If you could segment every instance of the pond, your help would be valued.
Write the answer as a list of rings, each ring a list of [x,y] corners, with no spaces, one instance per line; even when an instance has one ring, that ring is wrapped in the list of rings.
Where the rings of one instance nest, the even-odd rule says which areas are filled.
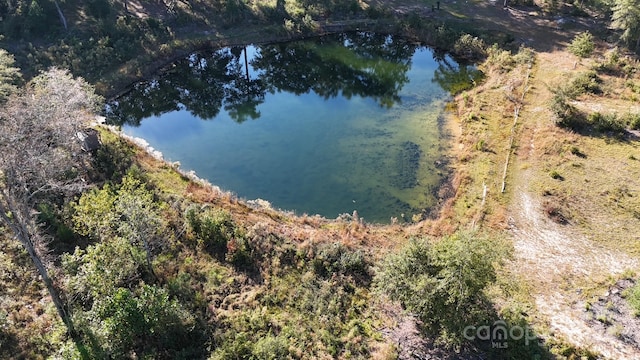
[[[436,194],[445,174],[441,160],[447,143],[441,126],[445,107],[451,92],[470,85],[479,74],[472,66],[460,66],[451,58],[399,37],[359,32],[341,34],[285,43],[226,48],[193,54],[172,64],[153,79],[135,85],[130,92],[107,105],[107,117],[111,123],[120,125],[126,134],[144,139],[170,161],[179,161],[184,170],[193,170],[201,177],[246,199],[264,198],[278,208],[333,218],[355,210],[365,221],[387,223],[394,217],[401,221],[425,215],[437,202]]]

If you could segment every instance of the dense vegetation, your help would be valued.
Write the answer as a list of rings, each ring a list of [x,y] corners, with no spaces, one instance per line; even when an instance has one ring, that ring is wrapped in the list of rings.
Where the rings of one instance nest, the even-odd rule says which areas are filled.
[[[205,44],[210,27],[232,38],[238,22],[266,31],[275,38],[315,33],[321,20],[354,21],[373,19],[469,60],[482,61],[487,74],[511,76],[515,69],[532,68],[535,56],[530,48],[504,49],[508,38],[466,29],[457,22],[425,21],[415,13],[396,19],[388,9],[351,1],[162,1],[142,15],[136,13],[138,1],[0,1],[1,44],[17,55],[26,83],[11,54],[0,49],[0,244],[0,358],[162,358],[265,359],[288,358],[395,358],[398,353],[394,341],[382,333],[407,316],[418,318],[421,332],[443,349],[508,358],[549,357],[549,344],[528,344],[510,338],[508,349],[492,350],[486,342],[464,337],[466,326],[528,326],[527,305],[495,302],[518,293],[518,286],[500,277],[512,246],[493,234],[456,230],[438,238],[419,234],[408,241],[396,233],[381,236],[398,250],[361,246],[373,232],[354,215],[338,221],[293,218],[279,213],[252,209],[225,194],[183,176],[166,164],[155,162],[130,143],[101,128],[102,147],[90,154],[82,150],[76,133],[86,130],[103,101],[85,78],[103,93],[113,93],[121,83],[115,74],[124,73],[125,81],[140,77],[150,63]],[[556,88],[550,107],[558,126],[584,134],[624,139],[629,130],[640,128],[639,114],[599,113],[576,107],[575,100],[602,92],[605,75],[626,75],[628,91],[639,94],[633,61],[614,50]],[[620,40],[632,47],[640,42],[640,17],[636,0],[582,2],[578,5],[612,12],[611,25],[621,31]],[[436,74],[436,81],[460,75],[469,81],[449,91],[456,95],[481,82],[485,74],[473,70],[457,72],[443,64]],[[595,37],[585,31],[572,40],[570,52],[587,59],[595,49]],[[638,285],[624,293],[638,313]],[[477,152],[491,152],[484,139],[473,139]],[[410,313],[394,317],[389,314],[398,304]],[[465,119],[479,125],[483,116],[472,112]],[[561,11],[557,1],[543,4],[548,11]],[[561,353],[569,357],[581,352],[570,349]],[[586,156],[577,147],[569,151],[576,156]],[[239,54],[223,54],[230,63]],[[556,180],[563,178],[555,169],[551,176]],[[181,80],[168,78],[169,87]]]

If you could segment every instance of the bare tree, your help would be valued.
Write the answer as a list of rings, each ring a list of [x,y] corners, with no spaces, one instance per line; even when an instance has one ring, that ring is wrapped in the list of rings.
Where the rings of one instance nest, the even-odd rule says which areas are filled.
[[[0,218],[13,233],[16,239],[24,246],[49,292],[58,313],[71,335],[75,336],[70,316],[49,273],[47,257],[47,236],[37,221],[37,205],[46,202],[56,201],[79,191],[83,186],[80,163],[83,155],[80,142],[76,134],[98,107],[99,99],[88,84],[82,79],[74,79],[67,71],[52,69],[35,78],[19,96],[11,96],[0,112]]]

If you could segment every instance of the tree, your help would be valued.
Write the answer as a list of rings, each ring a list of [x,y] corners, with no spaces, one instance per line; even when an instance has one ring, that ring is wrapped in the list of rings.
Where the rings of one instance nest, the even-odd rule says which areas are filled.
[[[146,264],[150,274],[154,274],[152,266],[153,247],[158,241],[162,223],[158,214],[158,205],[154,202],[153,193],[148,190],[143,182],[135,176],[134,171],[130,171],[115,190],[107,184],[101,189],[96,189],[86,192],[73,207],[75,212],[73,218],[76,230],[80,234],[102,241],[107,241],[113,238],[120,238],[125,239],[135,246],[143,247],[146,255]]]
[[[378,289],[384,292],[393,300],[399,301],[406,309],[416,314],[422,322],[425,331],[446,345],[454,346],[462,343],[463,327],[471,325],[478,326],[490,319],[492,312],[490,305],[483,293],[484,288],[496,278],[493,262],[500,258],[500,253],[494,244],[485,239],[470,233],[456,233],[432,244],[424,240],[414,240],[407,245],[400,254],[389,256],[375,280]]]
[[[83,159],[80,140],[76,137],[77,131],[86,124],[87,120],[97,109],[99,99],[85,80],[73,78],[67,71],[52,69],[35,78],[29,85],[23,95],[10,97],[0,113],[0,214],[0,218],[26,250],[48,291],[58,313],[73,337],[74,333],[70,317],[53,280],[49,275],[48,266],[47,236],[37,221],[37,208],[39,204],[56,202],[78,192],[83,186],[81,172]]]
[[[635,50],[640,50],[640,0],[615,0],[613,8],[612,21],[611,26],[615,29],[622,30],[621,40],[630,43],[635,40]]]
[[[15,61],[14,57],[4,49],[0,49],[0,104],[6,100],[11,95],[17,92],[18,88],[17,87],[22,78],[19,68],[14,67]]]
[[[586,58],[590,56],[594,50],[595,46],[593,39],[593,36],[590,32],[586,31],[580,33],[575,36],[568,48],[571,53],[577,56],[582,58]]]

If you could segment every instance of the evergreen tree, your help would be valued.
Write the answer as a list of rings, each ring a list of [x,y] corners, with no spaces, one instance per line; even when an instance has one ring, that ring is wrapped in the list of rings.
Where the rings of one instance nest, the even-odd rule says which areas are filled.
[[[613,7],[612,24],[611,24],[614,29],[618,29],[623,31],[621,37],[622,40],[630,44],[635,40],[635,50],[640,49],[640,0],[616,0]]]

